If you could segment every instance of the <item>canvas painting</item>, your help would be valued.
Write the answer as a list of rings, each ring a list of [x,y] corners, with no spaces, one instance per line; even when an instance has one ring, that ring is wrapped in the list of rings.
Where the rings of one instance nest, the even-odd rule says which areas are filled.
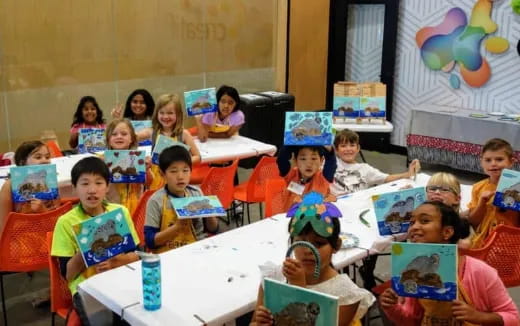
[[[185,102],[188,116],[192,116],[206,113],[211,112],[217,112],[218,108],[216,97],[216,88],[208,88],[204,89],[189,91],[184,93]]]
[[[363,117],[369,118],[386,117],[386,97],[360,97],[360,116]]]
[[[150,120],[132,120],[130,121],[134,129],[135,133],[137,133],[146,129],[152,128],[152,121]],[[139,146],[148,146],[152,145],[152,141],[150,139],[146,139],[139,142]]]
[[[272,279],[264,278],[264,305],[272,312],[274,319],[274,325],[304,325],[309,326],[334,325],[338,325],[338,312],[339,306],[337,297],[281,282]]]
[[[412,211],[426,200],[426,194],[424,186],[418,188],[406,189],[398,191],[372,196],[372,200],[378,225],[379,233],[383,236],[407,232]]]
[[[104,156],[106,165],[107,165],[110,171],[110,183],[145,183],[146,175],[145,155],[145,151],[133,150],[106,150]]]
[[[193,197],[171,198],[172,205],[176,211],[178,219],[189,218],[198,218],[216,216],[226,216],[227,214],[225,209],[224,209],[217,196],[195,196]]]
[[[26,202],[32,199],[46,200],[53,200],[57,199],[59,195],[57,178],[56,165],[52,164],[48,164],[44,165],[35,165],[11,167],[10,170],[12,197],[13,203],[21,203]]]
[[[105,137],[105,130],[100,128],[80,128],[78,136],[78,153],[90,153],[102,151],[106,150]]]
[[[451,301],[456,299],[457,295],[457,248],[456,244],[403,243],[399,242],[392,243],[391,261],[392,275],[392,287],[399,296],[403,296],[446,301]]]
[[[152,157],[151,159],[152,163],[158,165],[159,163],[159,156],[162,151],[167,148],[174,145],[181,146],[185,148],[189,151],[189,146],[188,146],[183,143],[176,141],[169,137],[161,135],[159,135],[152,152]]]
[[[333,114],[335,117],[339,117],[356,118],[360,116],[360,98],[351,96],[334,96],[333,101]]]
[[[333,141],[332,126],[332,112],[286,112],[284,138],[284,145],[301,145],[316,146],[331,145]]]
[[[95,265],[121,253],[124,253],[135,249],[136,245],[132,236],[128,222],[123,213],[123,209],[119,208],[91,218],[73,226],[73,231],[80,250],[82,254],[87,267]]]
[[[499,180],[493,203],[496,206],[505,209],[520,211],[520,172],[508,169],[504,169]]]

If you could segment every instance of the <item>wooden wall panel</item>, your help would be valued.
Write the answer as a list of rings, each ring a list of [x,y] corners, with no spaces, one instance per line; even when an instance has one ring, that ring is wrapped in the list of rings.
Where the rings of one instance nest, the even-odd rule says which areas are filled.
[[[303,1],[297,0],[292,0],[290,3],[290,26],[289,49],[289,67],[288,90],[295,96],[296,102],[296,110],[301,110],[305,111],[325,109],[328,44],[329,10],[330,3],[329,0]]]

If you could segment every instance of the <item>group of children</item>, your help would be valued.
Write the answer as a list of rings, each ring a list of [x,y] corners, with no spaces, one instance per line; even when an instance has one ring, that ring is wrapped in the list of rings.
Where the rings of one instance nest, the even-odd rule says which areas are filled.
[[[183,110],[178,96],[170,94],[160,96],[156,102],[146,90],[136,90],[128,98],[124,112],[121,106],[111,111],[114,120],[105,126],[102,113],[94,97],[83,97],[75,114],[71,131],[70,146],[77,146],[78,129],[89,127],[105,127],[107,149],[136,149],[139,140],[150,139],[154,143],[159,135],[170,137],[189,146],[189,150],[182,146],[169,147],[160,153],[158,166],[147,161],[147,183],[143,185],[129,184],[109,184],[110,171],[101,157],[88,157],[79,161],[71,171],[72,184],[80,203],[59,219],[54,232],[51,255],[59,259],[61,274],[68,281],[75,307],[86,325],[89,320],[84,316],[80,297],[76,294],[78,283],[93,275],[139,259],[132,251],[119,255],[90,268],[85,267],[72,231],[72,225],[118,208],[122,209],[136,244],[158,253],[177,248],[218,232],[218,219],[213,218],[178,220],[169,198],[203,195],[199,189],[189,184],[192,169],[201,159],[191,134],[183,127]],[[513,150],[506,141],[494,138],[484,145],[481,156],[482,167],[488,178],[474,185],[470,204],[467,211],[460,207],[460,185],[456,177],[448,173],[438,173],[431,177],[426,187],[428,201],[417,208],[412,215],[408,241],[419,243],[455,243],[469,236],[470,223],[476,234],[469,240],[473,249],[481,246],[497,224],[519,225],[519,213],[494,207],[492,200],[502,170],[513,165]],[[285,178],[287,185],[284,201],[286,210],[296,204],[300,206],[303,195],[318,191],[328,201],[332,202],[347,194],[390,181],[413,176],[419,170],[419,162],[415,160],[411,162],[407,171],[399,174],[386,174],[365,163],[356,163],[356,157],[360,150],[359,137],[354,131],[342,130],[336,135],[333,146],[317,147],[281,147],[277,160],[281,176]],[[380,296],[380,305],[390,320],[407,325],[435,325],[434,319],[451,325],[455,321],[487,325],[518,325],[518,313],[516,308],[495,271],[484,263],[469,257],[462,257],[459,261],[459,300],[447,303],[398,297],[390,288]],[[291,241],[308,241],[318,249],[321,260],[319,279],[313,278],[315,260],[309,258],[310,250],[303,248],[295,248],[295,259],[287,258],[283,263],[282,272],[288,283],[335,295],[340,298],[340,325],[359,325],[362,317],[375,300],[371,293],[358,287],[344,274],[338,274],[331,264],[332,255],[340,249],[340,224],[337,218],[330,221],[322,220],[326,227],[310,220],[297,221],[294,216],[288,225],[302,224],[297,231],[289,230]],[[218,112],[207,114],[197,119],[199,139],[230,137],[245,123],[244,116],[240,110],[238,92],[233,87],[223,86],[217,92]],[[10,185],[8,180],[0,191],[1,211],[0,232],[8,212],[16,211],[37,213],[56,208],[60,202],[44,203],[36,199],[14,208],[11,200]],[[36,141],[22,144],[15,153],[16,165],[50,164],[50,153],[45,144]],[[145,188],[156,190],[147,202],[144,232],[144,243],[140,243],[130,216]],[[252,325],[273,325],[273,316],[263,305],[263,290],[261,286]],[[128,118],[135,120],[152,119],[152,128],[136,133]]]

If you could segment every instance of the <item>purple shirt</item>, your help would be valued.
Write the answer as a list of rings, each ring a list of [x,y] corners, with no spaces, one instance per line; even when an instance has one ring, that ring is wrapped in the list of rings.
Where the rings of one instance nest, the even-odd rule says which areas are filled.
[[[240,110],[236,110],[227,117],[222,121],[218,118],[218,112],[212,112],[204,114],[202,118],[202,123],[206,125],[212,126],[216,124],[222,125],[233,126],[239,126],[245,123],[244,113]]]

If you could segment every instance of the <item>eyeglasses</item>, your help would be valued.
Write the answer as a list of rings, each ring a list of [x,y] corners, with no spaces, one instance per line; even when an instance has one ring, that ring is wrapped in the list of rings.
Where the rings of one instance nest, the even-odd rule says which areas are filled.
[[[441,193],[447,193],[451,192],[455,194],[457,193],[452,189],[448,187],[437,186],[433,185],[434,186],[427,186],[426,189],[427,192],[431,192],[431,193],[439,191]]]

